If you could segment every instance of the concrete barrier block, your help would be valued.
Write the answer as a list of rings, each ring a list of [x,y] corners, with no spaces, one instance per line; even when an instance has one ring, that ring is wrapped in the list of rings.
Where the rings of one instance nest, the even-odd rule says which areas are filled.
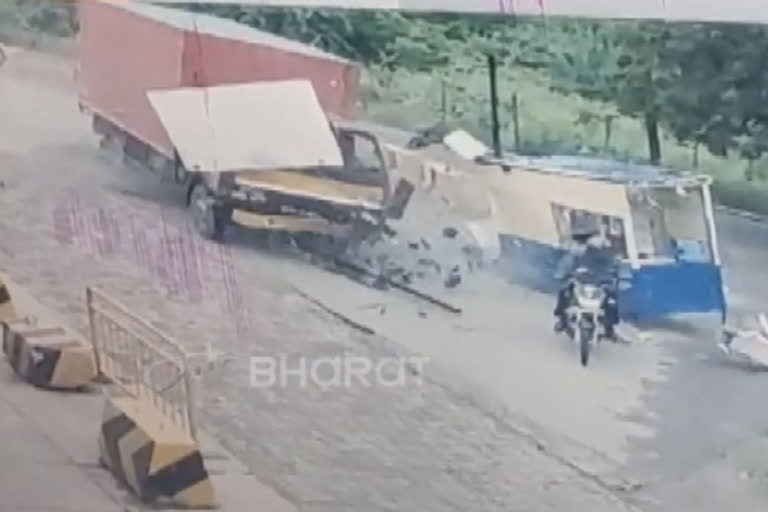
[[[36,386],[49,389],[77,389],[87,386],[97,375],[96,363],[93,349],[91,345],[72,331],[60,326],[33,325],[25,321],[3,322],[2,344],[4,353],[11,366],[20,377]]]
[[[107,396],[100,428],[99,443],[101,462],[119,482],[125,485],[143,502],[195,509],[209,509],[217,507],[214,489],[197,442],[183,429],[165,419],[148,400],[125,396],[117,397]]]

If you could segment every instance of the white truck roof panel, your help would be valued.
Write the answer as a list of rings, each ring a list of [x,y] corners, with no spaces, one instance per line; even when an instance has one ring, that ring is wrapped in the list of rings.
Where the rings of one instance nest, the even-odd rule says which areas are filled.
[[[199,172],[217,172],[274,169],[293,169],[317,166],[343,166],[341,150],[310,82],[305,80],[289,80],[152,91],[146,93],[187,170]]]

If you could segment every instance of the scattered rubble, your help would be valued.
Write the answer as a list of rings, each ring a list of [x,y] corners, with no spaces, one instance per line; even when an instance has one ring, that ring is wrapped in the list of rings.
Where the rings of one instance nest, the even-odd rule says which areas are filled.
[[[387,281],[385,277],[380,275],[374,281],[372,285],[375,288],[381,290],[385,290],[389,289],[389,286]]]
[[[630,344],[637,343],[645,343],[651,341],[652,337],[650,333],[641,330],[633,324],[622,322],[616,326],[616,332],[618,339],[624,343]]]
[[[768,369],[768,321],[763,313],[756,315],[754,321],[746,322],[744,328],[735,328],[726,326],[723,331],[723,341],[718,346],[727,356],[737,358],[747,362],[750,366],[764,370]]]
[[[454,288],[458,286],[462,282],[462,278],[460,274],[459,274],[457,270],[452,270],[451,274],[448,276],[444,282],[445,288]]]
[[[358,309],[365,310],[370,310],[372,309],[377,310],[380,315],[382,315],[386,313],[387,309],[386,305],[381,303],[374,303],[376,304],[371,304],[362,306]]]
[[[429,258],[419,258],[417,261],[417,265],[430,268],[439,276],[442,272],[442,268],[438,262],[433,259]]]
[[[390,280],[389,287],[395,283],[429,289],[435,294],[441,289],[451,289],[459,287],[466,282],[466,274],[475,272],[483,267],[484,254],[482,249],[474,243],[474,238],[469,230],[460,225],[430,222],[412,226],[412,229],[399,228],[400,236],[390,239],[380,239],[374,243],[364,245],[358,252],[356,259],[369,270],[381,274],[385,279],[379,279],[375,286],[384,290],[388,287],[383,281]],[[422,230],[424,225],[441,226],[429,233]]]

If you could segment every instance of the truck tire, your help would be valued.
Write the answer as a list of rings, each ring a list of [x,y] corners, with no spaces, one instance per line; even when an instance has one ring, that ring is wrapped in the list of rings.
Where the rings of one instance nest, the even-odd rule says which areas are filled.
[[[224,233],[231,217],[231,210],[220,206],[216,204],[215,199],[205,186],[206,185],[200,183],[195,185],[190,195],[190,201],[189,206],[195,228],[202,237],[208,240],[221,242],[223,239]]]

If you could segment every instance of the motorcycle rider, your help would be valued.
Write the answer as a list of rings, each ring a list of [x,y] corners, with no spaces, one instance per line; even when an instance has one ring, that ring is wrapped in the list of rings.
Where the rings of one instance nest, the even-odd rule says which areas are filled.
[[[574,271],[580,268],[585,268],[593,278],[597,279],[599,283],[611,282],[616,273],[618,258],[597,224],[589,219],[576,218],[571,229],[573,243],[564,257],[559,262],[555,277],[566,282],[558,293],[557,303],[554,312],[557,319],[555,329],[558,333],[565,329],[567,322],[566,311],[573,298],[573,283],[568,281]],[[619,320],[616,296],[616,290],[612,287],[607,287],[603,305],[605,337],[613,341],[616,341],[615,327]]]

